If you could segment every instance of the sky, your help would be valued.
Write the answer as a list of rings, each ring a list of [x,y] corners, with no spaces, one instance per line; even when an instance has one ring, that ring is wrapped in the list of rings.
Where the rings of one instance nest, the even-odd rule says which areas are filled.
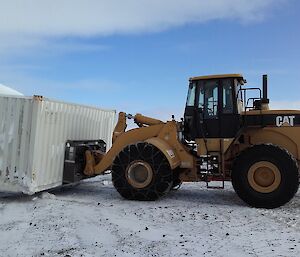
[[[141,113],[163,119],[169,119],[173,113],[178,120],[182,115],[186,99],[189,77],[209,74],[242,73],[247,80],[249,87],[260,87],[262,74],[268,74],[271,103],[272,108],[300,109],[300,15],[300,0],[165,0],[36,0],[0,0],[0,83],[11,87],[27,95],[42,95],[49,98],[133,113]]]

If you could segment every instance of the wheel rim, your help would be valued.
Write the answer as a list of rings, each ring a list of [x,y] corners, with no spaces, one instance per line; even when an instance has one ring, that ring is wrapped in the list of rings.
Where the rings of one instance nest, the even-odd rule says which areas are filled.
[[[153,177],[153,171],[150,165],[147,163],[143,161],[133,161],[128,167],[126,171],[126,178],[129,184],[136,188],[140,188],[139,189],[147,187],[152,181]]]
[[[248,172],[248,180],[251,187],[256,191],[262,193],[269,193],[275,191],[279,186],[281,182],[281,174],[279,170],[273,163],[265,161],[260,161],[262,162],[258,162],[251,166]]]

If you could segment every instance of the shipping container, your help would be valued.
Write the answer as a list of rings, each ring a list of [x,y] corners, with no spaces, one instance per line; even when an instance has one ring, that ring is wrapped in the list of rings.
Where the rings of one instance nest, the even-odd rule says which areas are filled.
[[[65,145],[67,140],[82,140],[101,139],[105,141],[107,145],[107,151],[111,146],[111,139],[116,120],[116,110],[105,110],[97,108],[47,99],[42,97],[0,96],[0,191],[18,192],[22,192],[26,194],[31,194],[62,185],[64,161]]]

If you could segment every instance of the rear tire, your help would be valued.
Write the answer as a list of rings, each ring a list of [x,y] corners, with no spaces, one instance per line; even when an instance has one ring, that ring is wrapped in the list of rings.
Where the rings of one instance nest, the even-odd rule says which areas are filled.
[[[299,186],[299,175],[297,161],[287,151],[277,146],[264,144],[251,147],[240,154],[235,161],[231,175],[233,188],[241,199],[251,206],[259,208],[268,208],[268,209],[280,207],[288,202],[293,198],[297,191]]]
[[[119,153],[114,162],[112,168],[112,179],[114,186],[120,194],[122,196],[127,199],[132,200],[151,201],[155,200],[169,192],[173,183],[173,172],[171,169],[168,161],[162,152],[153,145],[146,143],[137,143],[126,147]]]

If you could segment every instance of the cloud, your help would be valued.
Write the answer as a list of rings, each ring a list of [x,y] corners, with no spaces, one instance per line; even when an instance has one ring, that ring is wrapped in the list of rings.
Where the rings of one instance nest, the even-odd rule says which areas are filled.
[[[37,50],[45,55],[53,55],[66,54],[76,52],[76,53],[85,52],[92,52],[105,51],[110,49],[110,46],[105,45],[101,44],[87,42],[87,40],[68,40],[56,38],[46,38],[35,36],[36,37],[31,36],[31,37],[24,35],[7,35],[2,37],[0,41],[0,53],[2,58],[7,57],[17,56],[24,55],[30,55],[32,51],[37,51]],[[23,50],[26,49],[26,51]]]
[[[98,94],[101,99],[108,94],[111,95],[117,91],[119,87],[119,85],[115,83],[108,80],[90,79],[85,79],[74,82],[61,82],[49,80],[33,79],[23,79],[21,83],[16,83],[14,84],[19,90],[27,95],[41,95],[46,96],[52,98],[67,99],[71,101],[73,97],[78,96],[80,101],[84,102],[88,98],[95,100],[93,97]],[[59,96],[57,93],[59,90]]]
[[[36,36],[86,36],[109,35],[117,33],[131,33],[163,30],[171,27],[178,26],[193,22],[206,22],[211,20],[224,19],[235,19],[241,21],[254,21],[262,19],[271,6],[277,5],[288,0],[213,0],[133,0],[54,0],[8,0],[0,0],[0,34],[22,34]]]
[[[291,0],[188,0],[73,0],[0,0],[0,54],[7,57],[38,51],[42,52],[46,49],[59,54],[73,52],[107,50],[106,46],[91,45],[83,40],[80,44],[71,42],[63,43],[67,38],[84,39],[95,37],[119,34],[131,34],[157,32],[192,23],[202,23],[214,20],[235,20],[241,22],[256,22],[261,20],[270,13],[271,7],[278,6]]]
[[[300,101],[271,101],[270,104],[270,108],[274,110],[300,110]]]

